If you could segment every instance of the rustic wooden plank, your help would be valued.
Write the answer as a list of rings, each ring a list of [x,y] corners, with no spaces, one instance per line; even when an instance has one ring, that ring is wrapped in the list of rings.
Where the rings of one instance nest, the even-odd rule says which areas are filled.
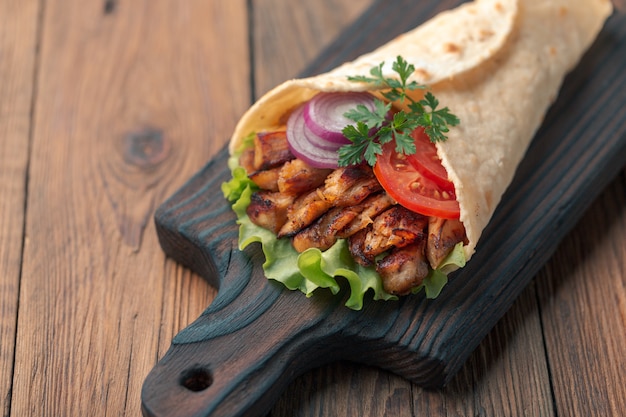
[[[602,416],[619,416],[626,410],[626,397],[624,391],[626,380],[626,244],[626,171],[622,171],[621,175],[610,184],[585,215],[577,228],[572,231],[562,243],[551,261],[537,278],[541,306],[557,410],[559,415]]]
[[[36,63],[37,25],[40,2],[29,0],[0,1],[0,151],[0,414],[7,416],[10,412],[14,359],[14,345],[17,321],[24,223],[24,209],[27,185],[27,176],[31,121],[31,110],[35,88],[33,83]]]
[[[550,383],[544,350],[534,286],[530,285],[522,294],[500,321],[481,343],[449,385],[439,390],[426,390],[413,386],[411,409],[406,405],[402,415],[419,416],[423,415],[448,417],[480,415],[553,416],[553,403],[550,390]]]
[[[319,0],[310,3],[298,4],[297,8],[288,0],[253,0],[252,5],[254,74],[255,94],[257,98],[285,80],[298,76],[307,66],[316,57],[351,23],[358,17],[375,1],[373,0]]]
[[[145,376],[176,333],[204,309],[214,293],[206,283],[165,258],[157,242],[152,219],[154,208],[221,148],[236,119],[249,104],[246,1],[191,1],[151,0],[127,2],[70,0],[46,3],[43,28],[28,198],[28,205],[16,353],[16,367],[11,416],[140,415],[140,389]]]
[[[322,367],[298,378],[287,389],[272,412],[272,417],[297,415],[302,416],[436,416],[499,415],[505,412],[509,415],[552,416],[554,410],[537,306],[535,286],[531,285],[479,346],[463,368],[447,387],[439,390],[427,390],[414,385],[407,385],[406,381],[384,370],[342,362]]]
[[[562,242],[552,259],[537,277],[538,291],[556,408],[558,415],[604,416],[609,415],[622,415],[626,407],[624,391],[626,384],[626,268],[626,245],[624,241],[626,234],[626,171],[622,171],[607,187],[582,218],[578,225]],[[610,36],[604,47],[608,60],[611,55],[623,57],[615,48],[622,44],[626,31],[624,24],[625,0],[615,0],[616,13],[608,22]],[[606,125],[606,129],[624,137],[623,119],[616,118]],[[617,59],[621,66],[608,67],[609,72],[602,74],[603,79],[618,80],[610,73],[623,74],[624,61]],[[616,110],[624,106],[607,99],[605,107],[606,111]],[[618,100],[624,100],[623,85],[612,87],[621,92],[613,97]],[[613,89],[596,91],[603,98]]]
[[[272,411],[271,417],[286,416],[364,416],[390,417],[395,416],[411,416],[412,402],[411,384],[394,374],[371,367],[343,362],[339,362],[332,365],[324,366],[297,379],[287,389]]]
[[[460,407],[471,403],[473,408],[464,415],[485,415],[554,416],[552,395],[550,389],[550,379],[544,347],[535,288],[532,283],[520,296],[510,309],[481,343],[453,382],[454,389],[450,392],[449,387],[441,391],[443,395],[441,404],[446,416],[455,415],[447,409],[446,405],[452,403]]]

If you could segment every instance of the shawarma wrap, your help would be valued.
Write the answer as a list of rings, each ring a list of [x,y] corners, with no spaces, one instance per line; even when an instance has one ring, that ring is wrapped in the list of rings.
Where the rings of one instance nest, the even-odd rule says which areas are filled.
[[[370,69],[384,62],[383,74],[394,77],[391,65],[398,55],[416,67],[409,80],[426,85],[443,106],[448,107],[460,120],[459,125],[451,127],[446,141],[436,143],[437,153],[454,186],[466,237],[462,250],[466,261],[470,259],[483,230],[488,223],[550,105],[555,99],[565,75],[578,63],[586,49],[591,45],[612,10],[611,0],[476,0],[440,14],[415,29],[400,36],[379,48],[329,72],[312,77],[287,81],[262,96],[243,116],[234,130],[229,147],[231,154],[237,155],[249,134],[283,129],[291,112],[320,92],[370,91],[373,95],[381,96],[371,84],[348,81],[348,76],[369,75]],[[297,284],[289,278],[287,285],[310,293],[316,284]],[[411,91],[419,101],[424,90]],[[393,103],[402,109],[403,103]]]

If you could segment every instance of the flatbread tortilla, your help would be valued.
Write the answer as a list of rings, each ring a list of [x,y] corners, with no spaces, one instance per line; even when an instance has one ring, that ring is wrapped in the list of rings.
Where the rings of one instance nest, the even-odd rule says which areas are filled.
[[[447,107],[462,120],[459,126],[451,128],[446,142],[437,143],[438,153],[454,185],[469,243],[464,248],[466,259],[470,258],[483,231],[513,176],[547,110],[555,99],[564,77],[577,63],[596,37],[612,10],[611,0],[476,0],[440,14],[417,28],[398,37],[372,52],[340,66],[330,72],[312,77],[287,81],[265,94],[245,113],[235,128],[230,144],[231,153],[235,151],[242,140],[252,132],[271,131],[284,126],[290,111],[319,92],[352,91],[372,91],[370,85],[348,81],[347,76],[368,75],[371,68],[385,61],[384,76],[394,76],[391,65],[399,54],[417,69],[410,79],[427,85],[440,102],[441,107]]]

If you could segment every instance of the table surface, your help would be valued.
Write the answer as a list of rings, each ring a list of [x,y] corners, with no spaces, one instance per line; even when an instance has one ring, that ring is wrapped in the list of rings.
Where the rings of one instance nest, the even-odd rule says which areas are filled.
[[[0,314],[0,412],[6,416],[141,415],[140,393],[144,378],[168,348],[174,335],[201,314],[215,296],[215,290],[199,277],[166,257],[159,246],[152,219],[156,208],[221,149],[239,117],[256,97],[286,79],[296,76],[375,0],[321,0],[294,4],[288,0],[233,0],[67,1],[9,0],[0,2]],[[433,415],[618,416],[626,407],[626,170],[622,170],[591,206],[529,286],[444,390],[428,391],[386,371],[344,362],[318,368],[295,379],[274,407],[270,416],[394,416]]]

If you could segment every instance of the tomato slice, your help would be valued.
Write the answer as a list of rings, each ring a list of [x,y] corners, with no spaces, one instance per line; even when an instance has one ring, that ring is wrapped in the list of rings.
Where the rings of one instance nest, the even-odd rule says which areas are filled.
[[[421,127],[416,129],[411,133],[416,147],[416,153],[408,156],[407,157],[408,162],[422,175],[435,182],[441,187],[449,191],[454,190],[454,186],[448,179],[448,175],[437,154],[436,146],[430,140],[424,131]]]
[[[447,173],[444,184],[440,175],[436,181],[423,173],[424,168],[418,169],[410,162],[408,156],[396,153],[394,141],[383,145],[383,153],[378,156],[374,169],[375,174],[385,191],[401,205],[408,209],[424,215],[457,220],[460,216],[460,209],[456,197],[453,184],[447,180]],[[422,158],[415,158],[418,162]],[[429,162],[427,166],[434,165]]]

